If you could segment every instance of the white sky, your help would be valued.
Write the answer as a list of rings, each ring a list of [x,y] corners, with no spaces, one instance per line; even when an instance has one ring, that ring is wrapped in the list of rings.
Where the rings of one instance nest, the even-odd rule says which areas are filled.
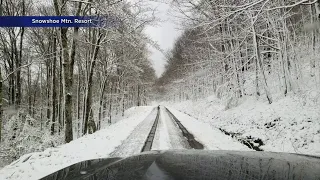
[[[152,2],[152,3],[158,10],[157,17],[161,19],[163,22],[158,23],[158,25],[154,27],[148,26],[145,31],[147,35],[159,44],[160,48],[164,50],[164,51],[171,50],[173,46],[175,39],[181,34],[180,30],[177,29],[178,26],[174,23],[174,19],[170,16],[169,12],[170,8],[171,10],[170,5],[164,3],[156,2]],[[166,61],[163,54],[157,50],[153,48],[149,47],[152,53],[150,58],[156,72],[157,76],[159,76],[163,73],[164,69],[164,66]]]

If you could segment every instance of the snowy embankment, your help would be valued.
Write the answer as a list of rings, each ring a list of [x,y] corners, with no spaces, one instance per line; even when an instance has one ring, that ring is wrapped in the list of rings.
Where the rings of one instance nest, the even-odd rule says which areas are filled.
[[[235,133],[237,138],[252,139],[261,139],[264,145],[258,147],[266,151],[285,152],[308,154],[316,155],[320,156],[320,110],[319,106],[306,106],[297,98],[290,96],[278,100],[270,104],[264,101],[257,100],[253,97],[249,97],[243,98],[239,105],[230,109],[226,110],[218,98],[213,96],[196,101],[186,101],[174,104],[170,103],[170,106],[188,114],[195,118],[200,122],[212,127],[219,129],[220,128],[230,133]],[[181,122],[187,126],[186,122]],[[190,131],[193,126],[190,125]],[[201,130],[204,135],[205,131]],[[218,146],[222,149],[223,146]],[[182,120],[185,118],[179,118]]]
[[[168,108],[172,113],[173,115],[177,117],[177,118],[191,134],[193,134],[196,140],[203,144],[205,149],[214,150],[235,150],[250,151],[250,149],[230,137],[225,135],[220,131],[204,122],[198,121],[194,118],[189,116],[174,109],[170,108]]]
[[[109,157],[109,154],[115,150],[131,133],[139,123],[143,121],[151,112],[154,107],[148,106],[143,107],[137,107],[129,109],[126,113],[126,117],[130,117],[117,122],[93,134],[84,136],[69,143],[60,146],[56,148],[49,148],[42,152],[37,152],[24,155],[14,162],[0,170],[0,180],[11,179],[17,180],[19,179],[24,180],[28,179],[29,180],[38,179],[50,174],[60,169],[85,160]]]

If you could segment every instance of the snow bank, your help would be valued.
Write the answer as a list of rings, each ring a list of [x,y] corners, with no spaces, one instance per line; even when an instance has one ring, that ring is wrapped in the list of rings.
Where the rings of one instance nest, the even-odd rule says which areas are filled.
[[[24,180],[28,179],[29,180],[41,178],[58,170],[81,161],[98,158],[104,158],[108,157],[110,153],[126,139],[138,124],[144,120],[154,107],[146,106],[145,107],[137,108],[135,112],[131,111],[131,117],[124,119],[101,130],[93,134],[84,136],[69,143],[55,148],[46,149],[46,151],[27,154],[21,157],[16,161],[0,170],[0,179],[3,180],[7,179]]]
[[[246,97],[241,100],[242,102],[236,107],[226,110],[221,104],[217,98],[211,97],[195,101],[186,101],[175,104],[170,103],[171,106],[194,117],[203,123],[213,126],[217,128],[221,128],[229,132],[240,133],[242,137],[252,137],[259,138],[266,144],[260,147],[261,148],[266,151],[285,152],[320,155],[320,107],[314,104],[312,105],[307,105],[298,98],[294,96],[288,96],[269,104],[264,101],[257,100],[253,97]]]
[[[196,140],[201,143],[205,146],[205,149],[214,150],[235,150],[250,151],[250,149],[230,137],[225,135],[219,130],[206,123],[197,120],[189,116],[174,109],[170,108],[168,108],[171,113],[176,117],[191,134],[193,134]]]

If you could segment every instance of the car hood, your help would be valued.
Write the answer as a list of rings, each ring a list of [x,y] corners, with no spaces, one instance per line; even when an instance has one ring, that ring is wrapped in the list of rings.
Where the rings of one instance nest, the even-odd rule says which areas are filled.
[[[241,151],[207,150],[171,150],[167,151],[151,151],[137,155],[125,158],[116,158],[98,159],[85,161],[69,166],[43,178],[43,180],[74,180],[78,179],[93,180],[104,180],[108,179],[113,180],[134,180],[138,179],[147,180],[173,180],[177,179],[194,180],[200,180],[213,179],[217,180],[232,179],[314,179],[320,179],[320,157],[298,154],[250,151],[246,152]]]

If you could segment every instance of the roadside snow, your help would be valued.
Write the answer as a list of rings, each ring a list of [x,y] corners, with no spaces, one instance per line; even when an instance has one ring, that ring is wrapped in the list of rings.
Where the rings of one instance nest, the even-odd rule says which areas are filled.
[[[46,149],[46,151],[27,154],[21,157],[16,161],[0,170],[0,179],[3,180],[11,179],[18,180],[29,180],[38,179],[43,177],[63,168],[82,161],[98,158],[104,158],[109,157],[109,154],[124,141],[128,137],[138,124],[142,122],[150,113],[154,107],[148,106],[128,110],[130,111],[127,113],[132,115],[130,118],[124,119],[101,130],[93,134],[84,136],[69,143],[55,148]]]
[[[213,96],[195,101],[186,101],[174,104],[170,103],[171,106],[176,109],[186,113],[197,119],[199,122],[203,122],[217,128],[221,128],[229,132],[240,133],[242,137],[250,137],[259,138],[265,143],[260,148],[266,151],[298,153],[316,155],[320,156],[320,106],[315,104],[309,105],[292,95],[275,101],[271,104],[269,104],[265,101],[257,100],[253,97],[244,97],[237,107],[226,110],[218,98]]]
[[[172,113],[182,124],[189,132],[193,134],[196,140],[204,145],[205,149],[214,150],[234,150],[251,151],[251,150],[237,141],[228,136],[224,135],[221,131],[213,127],[209,124],[204,122],[199,121],[191,117],[172,108],[167,107]]]

